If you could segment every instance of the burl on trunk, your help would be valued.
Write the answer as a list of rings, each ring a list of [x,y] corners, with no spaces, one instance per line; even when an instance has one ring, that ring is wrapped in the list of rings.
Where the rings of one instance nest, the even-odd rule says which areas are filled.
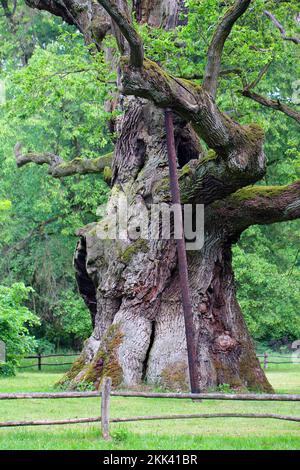
[[[65,163],[56,155],[22,154],[20,146],[15,149],[18,166],[31,162],[49,165],[49,173],[58,178],[76,173],[102,172],[111,162],[111,194],[106,214],[101,221],[81,229],[74,262],[79,288],[91,312],[94,329],[80,357],[63,380],[73,387],[80,382],[92,382],[97,386],[105,374],[111,376],[114,387],[123,384],[132,388],[144,381],[176,389],[185,389],[188,385],[186,341],[177,264],[175,240],[131,237],[129,232],[120,239],[102,240],[99,234],[109,230],[110,221],[114,219],[117,202],[122,195],[134,210],[128,225],[136,228],[141,214],[148,214],[153,204],[164,202],[170,205],[170,193],[163,109],[171,108],[175,121],[175,136],[182,203],[205,204],[205,236],[203,249],[188,252],[188,267],[193,307],[193,318],[196,334],[198,380],[201,391],[226,383],[235,388],[271,392],[271,388],[256,357],[254,347],[237,301],[231,258],[231,248],[245,229],[253,224],[266,224],[300,217],[300,182],[283,187],[249,186],[262,179],[266,171],[263,147],[263,131],[256,125],[242,126],[218,109],[215,100],[224,44],[236,21],[246,12],[251,0],[238,0],[220,19],[208,50],[206,67],[202,86],[168,75],[159,65],[144,57],[143,43],[131,20],[131,14],[126,1],[91,0],[68,0],[63,8],[51,0],[25,0],[29,6],[47,10],[79,28],[88,44],[93,42],[99,50],[104,34],[115,34],[122,57],[119,64],[119,89],[118,106],[123,115],[115,124],[118,138],[113,155],[93,162],[86,160]],[[188,11],[181,0],[133,1],[133,8],[137,21],[156,27],[174,28],[178,24],[179,12],[184,12],[188,22]],[[207,150],[201,149],[200,138],[206,144]]]

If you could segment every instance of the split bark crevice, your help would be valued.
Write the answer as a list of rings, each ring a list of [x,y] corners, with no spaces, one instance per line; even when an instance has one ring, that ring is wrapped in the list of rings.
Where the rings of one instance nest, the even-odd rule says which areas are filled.
[[[75,274],[78,290],[86,305],[90,312],[91,316],[92,323],[92,327],[95,328],[95,322],[97,311],[96,288],[92,280],[88,274],[86,266],[87,253],[86,248],[86,242],[84,238],[80,238],[78,242],[75,250],[73,263],[74,263]]]

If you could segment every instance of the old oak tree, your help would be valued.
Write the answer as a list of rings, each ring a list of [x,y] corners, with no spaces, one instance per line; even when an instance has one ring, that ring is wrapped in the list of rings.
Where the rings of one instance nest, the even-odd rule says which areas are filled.
[[[242,71],[221,69],[223,51],[233,29],[248,16],[256,1],[219,2],[219,19],[214,25],[213,35],[208,30],[204,73],[197,77],[174,76],[145,54],[143,35],[155,30],[170,31],[189,21],[190,2],[179,0],[141,0],[130,2],[123,0],[25,0],[29,7],[47,11],[76,27],[81,33],[92,55],[105,48],[105,56],[117,73],[117,88],[110,105],[123,113],[114,123],[117,138],[114,152],[94,160],[84,158],[66,161],[54,154],[25,153],[19,143],[15,150],[18,167],[32,163],[49,165],[49,174],[57,178],[75,174],[104,173],[111,186],[111,194],[107,213],[103,220],[80,229],[74,262],[79,289],[90,309],[94,330],[78,360],[63,380],[72,386],[85,381],[98,385],[103,375],[110,375],[115,386],[122,383],[132,388],[145,379],[150,383],[163,383],[169,387],[184,387],[187,379],[187,355],[175,240],[133,239],[100,240],[96,233],[112,216],[116,199],[121,194],[125,195],[132,205],[137,204],[149,212],[152,203],[170,202],[167,150],[164,110],[173,110],[181,198],[184,203],[205,204],[205,241],[202,250],[188,252],[188,266],[194,321],[199,389],[204,390],[225,383],[234,388],[243,388],[268,392],[272,390],[260,366],[236,296],[231,249],[245,229],[254,224],[268,224],[300,218],[300,181],[284,186],[253,185],[265,178],[264,130],[257,124],[242,125],[217,106],[219,80],[222,74],[239,74],[243,85],[241,91],[244,97],[285,114],[299,124],[300,115],[293,107],[282,103],[279,99],[260,95],[253,90],[267,72],[269,64],[265,64],[255,80],[249,83]],[[260,11],[264,18],[278,33],[278,42],[289,41],[291,47],[298,48],[299,38],[289,36],[271,11]],[[118,61],[110,51],[111,44],[104,41],[109,35],[115,38],[120,54]],[[185,44],[177,43],[178,54],[183,56]]]

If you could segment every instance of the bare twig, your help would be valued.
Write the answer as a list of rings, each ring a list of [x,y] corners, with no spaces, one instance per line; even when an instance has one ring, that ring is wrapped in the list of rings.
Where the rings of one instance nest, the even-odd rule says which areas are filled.
[[[261,70],[255,80],[248,84],[244,84],[244,88],[241,93],[242,95],[251,99],[266,107],[279,111],[285,114],[293,119],[300,124],[300,113],[287,105],[282,103],[279,99],[275,100],[274,99],[270,99],[255,92],[250,90],[256,87],[263,77],[267,72],[273,60],[273,59],[267,63]]]
[[[264,66],[260,71],[256,79],[246,86],[245,88],[248,89],[248,90],[256,87],[263,77],[267,72],[270,66],[273,61],[273,59],[266,64]]]

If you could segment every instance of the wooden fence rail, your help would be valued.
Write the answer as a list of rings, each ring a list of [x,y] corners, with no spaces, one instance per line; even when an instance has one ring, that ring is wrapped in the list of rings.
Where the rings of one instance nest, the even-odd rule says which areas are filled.
[[[63,354],[48,354],[44,355],[40,354],[28,356],[27,356],[23,359],[37,359],[40,355],[42,358],[57,357],[69,357],[78,356],[81,354],[79,353],[65,353]]]
[[[274,355],[266,352],[262,355],[257,355],[258,359],[263,361],[263,369],[267,369],[268,365],[271,364],[300,364],[300,360],[296,360],[296,358],[291,358],[291,355]],[[280,359],[284,358],[288,358],[293,359],[290,361],[272,361],[273,358],[280,358]],[[269,358],[271,357],[271,360]]]
[[[28,365],[20,366],[19,369],[25,369],[32,368],[37,366],[38,370],[41,371],[43,366],[53,367],[64,366],[73,364],[73,362],[51,363],[47,362],[47,363],[43,362],[43,358],[60,357],[75,357],[80,355],[80,353],[67,353],[65,354],[51,354],[43,355],[39,354],[35,355],[27,356],[23,359],[35,359],[37,360],[36,364],[32,364]],[[284,362],[274,361],[270,360],[270,358],[290,358],[291,360],[291,355],[275,355],[267,353],[257,355],[258,358],[263,364],[264,369],[268,369],[267,368],[269,364],[300,364],[300,357],[298,361],[294,359],[290,361],[282,361]]]
[[[105,440],[109,440],[109,423],[121,423],[143,421],[185,419],[194,419],[223,418],[246,418],[269,419],[285,420],[287,421],[300,422],[300,417],[281,415],[267,413],[260,414],[256,413],[198,413],[196,414],[187,414],[144,416],[139,416],[120,418],[112,418],[103,422],[102,417],[90,418],[82,418],[59,420],[54,420],[50,421],[44,420],[0,422],[0,427],[13,427],[36,426],[63,425],[68,424],[77,424],[101,422],[102,426],[102,435]]]
[[[120,423],[142,421],[184,419],[233,418],[244,418],[273,419],[300,422],[300,417],[283,415],[270,413],[207,413],[185,414],[146,416],[136,416],[128,417],[110,418],[110,396],[145,398],[156,398],[206,400],[212,399],[217,400],[276,401],[287,401],[291,402],[300,401],[300,394],[238,394],[204,393],[195,394],[187,393],[153,393],[139,392],[111,391],[111,378],[104,378],[103,382],[102,391],[86,392],[30,393],[0,393],[0,400],[27,399],[51,399],[74,398],[90,398],[101,397],[101,417],[67,419],[57,420],[46,420],[14,421],[0,422],[0,428],[11,427],[60,425],[71,424],[92,423],[101,422],[101,427],[102,437],[106,440],[110,439],[109,428],[110,423]]]
[[[187,399],[200,400],[223,400],[246,401],[300,401],[300,394],[265,394],[245,393],[241,394],[217,393],[201,393],[197,394],[185,393],[162,393],[140,392],[111,391],[110,396],[118,397],[147,398]],[[73,398],[93,398],[102,396],[102,392],[98,391],[93,391],[77,392],[55,392],[51,393],[45,392],[19,393],[0,393],[0,400],[27,399],[50,399]]]
[[[117,392],[111,392],[112,396],[132,397],[147,398],[167,398],[182,399],[205,400],[226,400],[249,401],[300,401],[300,394],[266,394],[244,393],[240,394],[228,393],[201,393],[197,394],[185,393],[156,393],[134,392]]]
[[[59,366],[72,365],[73,363],[74,362],[54,363],[46,363],[42,362],[43,357],[44,358],[59,357],[75,357],[80,355],[80,353],[68,353],[64,354],[53,354],[41,355],[43,354],[32,355],[24,357],[24,359],[37,359],[37,363],[35,364],[20,366],[19,369],[24,369],[31,368],[37,366],[39,371],[43,370],[42,369],[42,366],[53,366],[51,367]]]
[[[291,354],[282,354],[278,355],[271,353],[272,354],[268,353],[265,353],[263,354],[257,354],[258,359],[259,358],[263,358],[265,355],[266,354],[269,356],[271,356],[273,358],[291,358]]]
[[[220,393],[201,393],[197,394],[185,393],[162,393],[140,392],[111,391],[110,396],[120,397],[145,398],[156,398],[179,399],[208,400],[224,400],[247,401],[300,401],[300,394],[266,394],[244,393],[240,394]],[[93,391],[75,392],[55,392],[51,393],[45,392],[19,393],[0,393],[0,400],[27,399],[50,399],[73,398],[93,398],[102,396],[102,392],[98,391]]]

